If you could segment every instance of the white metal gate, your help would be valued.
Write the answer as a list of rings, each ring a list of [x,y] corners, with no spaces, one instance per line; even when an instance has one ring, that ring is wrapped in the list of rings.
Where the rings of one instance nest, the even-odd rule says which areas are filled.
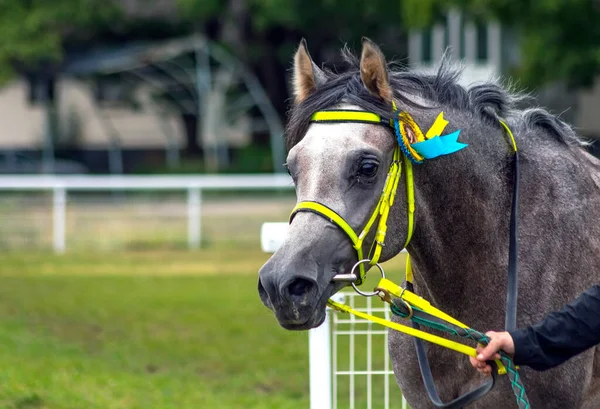
[[[309,335],[310,367],[311,409],[407,409],[407,405],[396,383],[391,367],[388,350],[388,331],[368,321],[358,319],[354,315],[328,310],[328,317],[321,327],[311,330]],[[360,311],[389,319],[390,311],[377,299],[373,305],[373,298],[365,298],[355,293],[345,292],[335,296],[337,300],[343,302]]]

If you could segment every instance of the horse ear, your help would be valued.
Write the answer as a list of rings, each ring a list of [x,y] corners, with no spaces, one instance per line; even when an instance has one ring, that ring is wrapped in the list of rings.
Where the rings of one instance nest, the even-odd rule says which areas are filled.
[[[315,91],[315,90],[326,82],[327,78],[326,74],[313,62],[307,48],[306,40],[302,39],[294,57],[293,78],[293,90],[296,104],[298,104],[304,100]]]
[[[373,43],[370,39],[363,37],[362,42],[362,51],[360,65],[360,70],[361,78],[363,83],[370,93],[387,101],[391,102],[393,93],[389,81],[387,67],[385,58],[377,45]]]

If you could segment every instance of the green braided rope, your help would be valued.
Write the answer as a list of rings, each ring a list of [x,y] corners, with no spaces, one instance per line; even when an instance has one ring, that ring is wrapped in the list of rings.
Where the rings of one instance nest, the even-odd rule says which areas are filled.
[[[450,323],[444,321],[427,313],[420,309],[413,306],[413,313],[411,320],[419,324],[457,336],[470,339],[485,346],[488,345],[491,339],[486,335],[480,332],[470,328],[462,328]],[[503,351],[500,351],[501,360],[507,371],[507,375],[511,383],[511,387],[516,398],[519,409],[531,409],[530,404],[519,374],[510,356]],[[409,314],[397,305],[393,304],[391,308],[392,313],[403,318],[407,318]]]

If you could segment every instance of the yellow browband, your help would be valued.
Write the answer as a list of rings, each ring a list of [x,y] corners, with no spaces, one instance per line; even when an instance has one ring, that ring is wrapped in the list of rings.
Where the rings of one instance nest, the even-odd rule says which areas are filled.
[[[351,122],[380,123],[389,124],[389,120],[386,122],[377,114],[365,111],[343,110],[332,110],[330,111],[319,111],[313,114],[311,118],[311,122]]]
[[[414,228],[414,189],[412,165],[409,160],[402,160],[401,150],[397,144],[394,151],[391,165],[379,200],[371,216],[360,234],[356,234],[353,228],[346,222],[344,218],[328,207],[320,203],[312,201],[304,201],[297,204],[292,211],[290,218],[290,223],[295,215],[300,211],[313,212],[320,215],[335,224],[343,230],[351,241],[358,257],[358,261],[363,260],[363,243],[379,215],[379,220],[374,241],[368,256],[370,265],[374,265],[378,262],[385,243],[385,238],[387,230],[387,221],[390,209],[394,201],[402,171],[402,161],[406,171],[405,175],[407,198],[408,228],[405,248],[410,241]],[[389,125],[389,120],[384,120],[377,114],[361,111],[319,111],[314,114],[310,121],[317,122],[362,122]],[[354,284],[359,285],[364,281],[366,271],[362,262],[359,266],[359,276]]]

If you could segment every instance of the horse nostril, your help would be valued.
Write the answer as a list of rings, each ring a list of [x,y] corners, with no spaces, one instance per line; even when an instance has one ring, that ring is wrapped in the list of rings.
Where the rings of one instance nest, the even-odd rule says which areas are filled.
[[[287,290],[289,295],[293,297],[301,297],[309,293],[314,285],[312,281],[302,278],[297,278],[289,283]]]
[[[259,277],[258,284],[258,290],[259,296],[264,305],[268,307],[268,308],[272,308],[272,304],[269,296],[263,284],[261,279]]]

